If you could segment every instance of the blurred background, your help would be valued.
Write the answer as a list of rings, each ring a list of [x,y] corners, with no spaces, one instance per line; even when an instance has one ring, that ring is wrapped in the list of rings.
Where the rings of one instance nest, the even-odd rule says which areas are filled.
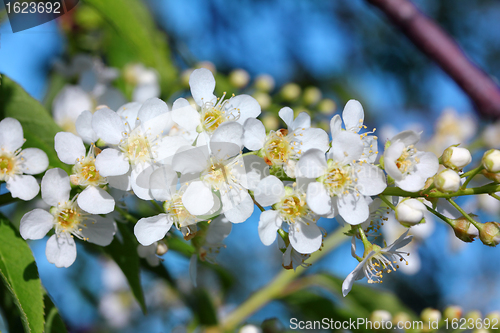
[[[81,0],[73,10],[56,20],[13,34],[4,7],[0,3],[0,72],[17,82],[56,116],[57,96],[70,84],[88,93],[94,104],[106,104],[115,109],[128,100],[138,100],[157,92],[170,106],[176,98],[189,95],[188,77],[192,68],[207,67],[216,74],[218,97],[224,92],[252,94],[263,106],[261,118],[268,129],[277,129],[281,125],[276,111],[288,104],[297,112],[310,112],[315,125],[328,131],[330,117],[340,112],[348,99],[357,99],[363,104],[368,128],[377,128],[380,145],[403,129],[423,130],[425,148],[438,153],[451,144],[461,143],[473,148],[500,147],[498,128],[477,116],[467,95],[434,63],[424,55],[379,11],[364,1],[248,0],[231,1],[221,0],[159,0],[102,2]],[[221,319],[281,271],[281,253],[275,245],[267,247],[260,242],[257,230],[258,210],[249,221],[234,226],[217,259],[217,265],[198,265],[198,287],[194,290],[189,277],[189,257],[171,248],[162,258],[162,263],[188,300],[178,296],[166,282],[151,270],[143,269],[141,277],[149,312],[145,317],[131,294],[126,279],[113,261],[85,246],[78,246],[78,259],[69,269],[59,269],[48,263],[45,257],[45,240],[30,242],[43,282],[71,332],[183,332],[194,327],[213,311]],[[466,312],[476,310],[485,315],[500,308],[499,249],[486,247],[478,241],[471,244],[460,243],[446,225],[437,220],[428,219],[425,230],[415,231],[417,240],[411,250],[412,268],[389,275],[377,289],[393,292],[413,317],[428,306],[442,310],[451,305],[459,305]],[[462,1],[417,0],[412,2],[442,27],[457,41],[469,58],[496,80],[500,75],[500,2],[492,0]],[[260,326],[264,320],[274,318],[286,328],[291,317],[316,319],[322,315],[336,317],[354,301],[342,299],[339,285],[336,291],[313,287],[300,296],[288,295],[265,306],[245,322]],[[357,265],[350,255],[350,244],[346,243],[307,269],[305,275],[325,274],[343,279]],[[500,202],[484,198],[459,202],[483,221],[498,221]],[[138,216],[152,215],[150,205],[125,199],[129,211]],[[20,204],[2,207],[16,223],[30,207]],[[329,232],[338,227],[336,220],[323,219],[318,223]],[[386,305],[360,300],[366,313]],[[403,233],[388,222],[384,234]],[[61,128],[71,131],[71,126],[61,121]],[[149,42],[144,42],[142,32],[149,36]]]

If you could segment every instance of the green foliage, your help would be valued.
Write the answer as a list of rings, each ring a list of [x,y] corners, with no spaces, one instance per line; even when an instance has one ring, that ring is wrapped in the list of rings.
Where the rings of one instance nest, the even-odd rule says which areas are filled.
[[[137,252],[138,243],[134,235],[129,228],[121,223],[117,223],[118,228],[123,240],[121,243],[117,236],[110,245],[104,248],[105,252],[109,254],[118,265],[124,274],[129,284],[133,294],[141,307],[142,311],[146,314],[147,312],[144,295],[141,284],[140,273],[140,259]]]
[[[58,310],[55,306],[47,293],[44,293],[45,320],[45,333],[67,333],[66,327],[60,315]]]
[[[41,104],[32,97],[20,86],[15,82],[6,76],[1,74],[0,95],[0,118],[11,117],[16,119],[21,123],[26,141],[23,147],[33,147],[41,149],[46,152],[49,159],[49,163],[50,167],[58,167],[68,171],[69,167],[58,159],[57,155],[54,148],[54,137],[56,133],[62,131],[60,127],[54,122],[49,113]]]
[[[160,75],[162,92],[172,92],[173,87],[172,83],[176,81],[177,74],[177,70],[170,61],[170,53],[166,41],[166,37],[159,32],[156,28],[153,19],[147,9],[141,1],[135,0],[105,1],[99,0],[85,0],[84,2],[93,7],[116,29],[119,35],[128,43],[129,47],[138,57],[141,62],[148,66],[154,67]]]
[[[29,247],[19,234],[3,215],[0,215],[0,276],[4,286],[9,292],[21,318],[25,332],[40,333],[44,331],[44,311],[43,294],[41,282],[39,278],[37,268],[33,256]]]

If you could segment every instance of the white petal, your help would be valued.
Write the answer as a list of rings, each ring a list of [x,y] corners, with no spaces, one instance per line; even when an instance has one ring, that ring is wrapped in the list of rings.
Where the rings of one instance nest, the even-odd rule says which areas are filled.
[[[132,189],[137,197],[143,200],[153,200],[149,186],[150,182],[150,177],[154,170],[153,166],[147,164],[142,165],[136,165],[134,169],[132,169],[131,174],[130,180]]]
[[[354,159],[356,161],[360,158],[363,151],[363,145],[360,136],[351,132],[343,131],[337,135],[332,141],[332,146],[329,151],[329,158],[332,158],[335,162],[339,162],[343,164],[351,163]]]
[[[82,111],[93,109],[93,103],[91,98],[88,93],[83,90],[80,86],[66,85],[55,98],[53,102],[52,111],[55,122],[61,126],[68,123],[74,123]]]
[[[396,186],[406,191],[413,192],[419,191],[419,190],[423,189],[424,186],[427,178],[423,178],[418,174],[408,174],[404,179],[395,181]]]
[[[162,138],[160,142],[152,148],[156,155],[156,161],[163,164],[167,163],[171,163],[172,159],[175,154],[181,147],[186,146],[191,146],[189,142],[184,138],[180,136],[167,136]]]
[[[100,187],[92,186],[88,186],[84,191],[80,193],[77,199],[78,206],[85,211],[92,214],[106,214],[111,212],[114,210],[115,202],[112,196]]]
[[[37,174],[42,172],[46,170],[49,164],[48,158],[45,152],[40,149],[36,148],[26,148],[21,151],[20,155],[23,159],[22,168],[23,173],[28,174]]]
[[[364,113],[363,108],[360,102],[356,100],[349,100],[346,104],[343,111],[342,116],[345,126],[346,130],[351,131],[355,133],[358,133],[363,124],[364,120]]]
[[[234,223],[238,223],[245,222],[252,214],[254,210],[254,205],[253,201],[248,192],[244,191],[244,197],[238,205],[228,210],[224,211],[224,215],[230,222]]]
[[[76,246],[74,240],[70,235],[66,233],[62,233],[59,237],[55,235],[52,235],[47,242],[46,247],[46,256],[49,263],[55,264],[56,267],[64,267],[66,268],[72,265],[76,258],[77,253]]]
[[[296,118],[293,122],[291,128],[288,129],[293,131],[299,128],[310,128],[311,124],[311,119],[309,114],[305,112],[301,112]]]
[[[367,164],[362,164],[356,171],[358,181],[357,182],[357,187],[360,193],[367,196],[377,195],[384,191],[387,186],[385,176],[381,169],[373,165]]]
[[[178,177],[176,172],[172,169],[170,165],[165,165],[155,170],[151,175],[150,179],[150,183],[151,193],[154,199],[161,201],[166,201],[171,199],[172,195],[176,190],[177,183]]]
[[[332,205],[331,198],[327,192],[323,184],[317,182],[313,182],[308,185],[307,190],[307,194],[306,198],[307,204],[311,210],[317,214],[322,215],[330,214],[332,211]]]
[[[317,149],[310,149],[302,155],[296,167],[296,171],[297,177],[316,178],[324,174],[327,168],[327,164],[324,151]]]
[[[273,210],[269,210],[261,213],[258,228],[259,237],[264,245],[268,246],[272,244],[276,238],[277,230],[281,227],[282,221],[280,217],[278,216],[278,212]]]
[[[139,109],[141,108],[142,104],[142,103],[135,102],[131,102],[123,105],[116,111],[117,114],[121,116],[123,121],[127,124],[133,129],[135,128],[136,118],[137,120]]]
[[[199,112],[195,110],[187,100],[183,98],[178,98],[174,103],[172,109],[172,120],[180,126],[189,131],[195,131],[200,124],[200,116]]]
[[[322,241],[322,233],[318,226],[314,223],[307,224],[305,223],[296,223],[290,225],[289,233],[289,237],[290,243],[295,250],[300,253],[304,254],[308,254],[312,253],[316,251],[321,247]]]
[[[151,98],[145,101],[142,105],[138,112],[137,118],[140,122],[144,123],[154,119],[164,113],[169,111],[167,104],[163,101],[155,97],[156,98]]]
[[[366,221],[369,216],[369,207],[366,201],[362,195],[357,196],[357,195],[351,192],[338,198],[337,203],[339,213],[346,222],[352,225],[356,225]]]
[[[274,176],[268,176],[263,179],[255,190],[254,195],[256,201],[264,207],[272,205],[278,202],[285,195],[285,191],[283,183],[281,180]]]
[[[34,209],[23,216],[20,223],[20,232],[21,236],[25,239],[32,239],[34,240],[43,238],[52,228],[54,224],[54,216],[48,212],[42,209]]]
[[[69,200],[70,193],[71,189],[70,181],[69,177],[65,171],[59,168],[55,168],[47,171],[43,177],[41,182],[41,186],[42,198],[48,205],[53,206],[57,206],[58,204]]]
[[[90,242],[102,246],[106,246],[111,243],[116,232],[116,226],[114,220],[109,218],[105,218],[98,216],[93,216],[95,223],[87,222],[87,226],[84,228],[82,228],[82,236]]]
[[[265,161],[262,158],[255,155],[244,155],[243,160],[244,170],[241,170],[241,176],[238,181],[241,185],[247,189],[254,191],[258,186],[259,182],[265,177],[269,176],[269,167]],[[237,172],[236,176],[240,175]]]
[[[287,126],[288,129],[291,129],[292,127],[293,122],[294,118],[294,114],[293,110],[289,107],[284,107],[278,112],[279,116],[284,122]]]
[[[81,138],[71,133],[67,132],[58,132],[55,136],[54,140],[55,144],[55,149],[57,153],[58,157],[63,163],[70,164],[75,164],[77,159],[85,157],[86,153],[85,147]]]
[[[130,177],[131,170],[129,170],[126,174],[118,176],[110,176],[106,177],[108,182],[108,185],[112,187],[123,191],[127,191],[131,190]]]
[[[300,140],[301,144],[299,148],[303,153],[313,148],[318,149],[324,152],[328,151],[329,145],[329,141],[328,134],[324,130],[317,128],[307,128],[304,130],[299,130],[297,135],[300,135]]]
[[[160,90],[160,86],[156,83],[150,83],[146,84],[140,84],[136,86],[133,92],[132,97],[133,100],[141,103],[151,98],[158,97],[159,97],[161,92]]]
[[[260,115],[261,111],[260,105],[254,97],[247,95],[243,94],[231,98],[228,102],[228,107],[231,113],[235,116],[239,116],[237,122],[243,125],[247,119],[251,118],[255,118]]]
[[[389,141],[393,143],[399,140],[399,141],[403,142],[405,146],[414,145],[420,140],[420,134],[415,132],[411,130],[407,130],[402,132],[401,132],[392,138],[392,139]]]
[[[84,142],[89,144],[97,141],[98,137],[92,127],[92,113],[87,110],[81,113],[78,117],[75,123],[76,130],[78,134],[82,138]]]
[[[216,98],[213,93],[215,88],[216,83],[212,72],[205,68],[201,68],[193,71],[190,76],[189,83],[191,89],[191,93],[196,103],[201,106],[208,102],[213,102]]]
[[[261,121],[253,118],[248,118],[244,124],[243,129],[244,127],[243,142],[244,146],[250,150],[254,150],[253,151],[261,149],[263,147],[266,137],[266,131],[264,126]]]
[[[405,147],[404,143],[400,141],[396,141],[391,144],[384,152],[384,168],[388,175],[397,181],[403,179],[403,175],[397,166],[396,162],[401,155]]]
[[[134,227],[134,233],[137,239],[142,245],[146,246],[150,245],[155,242],[164,238],[166,234],[170,229],[173,223],[173,219],[169,218],[167,214],[158,214],[160,215],[140,219]]]
[[[428,178],[433,176],[437,173],[439,166],[439,162],[437,157],[431,152],[425,152],[420,154],[416,153],[419,159],[419,163],[416,165],[415,172],[419,173],[423,178]]]
[[[360,280],[364,275],[363,270],[363,266],[366,262],[375,252],[373,250],[363,261],[359,263],[353,271],[347,276],[342,285],[342,291],[344,298],[350,291],[355,281]]]
[[[342,129],[342,121],[339,115],[336,115],[331,119],[330,124],[330,128],[332,140],[336,137],[336,135],[340,133]]]
[[[207,232],[205,240],[207,243],[216,244],[222,242],[230,233],[232,229],[232,223],[228,219],[221,215],[213,220],[210,224]]]
[[[240,123],[236,122],[224,122],[217,128],[213,134],[211,139],[211,143],[214,142],[223,142],[232,143],[236,145],[241,148],[243,145],[242,141],[243,133],[243,127]]]
[[[115,112],[109,109],[105,108],[106,109],[100,109],[95,112],[92,118],[92,127],[95,132],[99,138],[103,140],[108,144],[118,144],[121,140],[123,136],[122,135],[125,131],[124,123],[121,117]]]
[[[111,148],[107,148],[102,151],[96,158],[95,163],[96,168],[100,175],[104,177],[113,176],[117,176],[125,174],[129,171],[130,165],[128,161],[125,157],[123,153],[116,149]]]
[[[195,147],[179,152],[177,152],[173,158],[172,165],[174,170],[183,174],[198,173],[204,169],[207,162],[209,155],[208,148],[206,145],[201,147]]]
[[[10,177],[7,181],[6,188],[10,191],[13,198],[19,198],[26,201],[33,199],[38,193],[40,189],[38,184],[36,180],[33,176],[27,175],[17,175],[13,177]]]
[[[236,143],[221,141],[223,142],[210,142],[210,146],[211,152],[213,157],[220,160],[227,160],[234,157],[240,153],[241,152],[240,145],[239,147]]]
[[[5,148],[5,151],[13,153],[24,144],[24,138],[22,126],[18,120],[13,118],[4,118],[0,123],[0,150]]]
[[[191,214],[196,215],[204,215],[214,206],[214,202],[212,193],[210,189],[203,182],[199,181],[193,181],[188,187],[182,197],[182,202],[184,206]]]

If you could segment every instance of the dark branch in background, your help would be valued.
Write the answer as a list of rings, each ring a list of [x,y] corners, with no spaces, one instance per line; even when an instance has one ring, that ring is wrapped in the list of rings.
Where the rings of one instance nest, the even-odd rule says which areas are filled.
[[[424,53],[437,63],[465,92],[472,100],[480,114],[485,117],[494,118],[500,118],[500,89],[491,78],[468,59],[454,40],[439,26],[435,22],[424,15],[408,0],[365,0],[382,10],[403,33]]]

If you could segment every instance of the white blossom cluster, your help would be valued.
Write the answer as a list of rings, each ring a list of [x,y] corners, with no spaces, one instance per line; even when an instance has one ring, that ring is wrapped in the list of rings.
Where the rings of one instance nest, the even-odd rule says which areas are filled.
[[[216,81],[208,69],[196,69],[191,75],[189,82],[192,96],[197,105],[192,105],[184,98],[176,99],[171,107],[156,97],[123,105],[115,111],[105,106],[81,112],[75,122],[75,133],[61,132],[55,136],[55,149],[60,160],[71,167],[71,174],[57,168],[47,170],[41,182],[42,200],[51,207],[49,211],[37,208],[25,214],[21,221],[20,232],[25,239],[39,239],[55,229],[47,244],[46,254],[49,261],[59,267],[69,267],[76,258],[75,237],[103,246],[110,244],[118,228],[110,214],[118,208],[110,190],[130,192],[140,199],[161,202],[163,210],[157,215],[139,219],[134,228],[141,256],[156,264],[160,263],[155,257],[157,246],[173,226],[188,240],[196,236],[201,226],[205,238],[197,253],[200,259],[213,262],[231,228],[231,223],[242,223],[250,218],[256,205],[261,211],[257,228],[263,244],[270,245],[276,241],[283,254],[282,266],[289,269],[310,265],[306,262],[311,254],[321,249],[326,232],[318,223],[321,218],[335,218],[352,226],[353,246],[352,254],[360,263],[344,282],[344,296],[348,293],[354,281],[366,276],[370,282],[380,282],[383,273],[397,270],[396,260],[405,261],[403,248],[413,239],[407,232],[388,246],[382,247],[365,240],[378,232],[376,225],[386,219],[381,212],[389,207],[378,198],[389,186],[409,192],[423,191],[431,185],[444,193],[456,191],[461,183],[459,173],[470,161],[470,154],[466,149],[455,147],[443,155],[447,161],[440,161],[433,153],[418,150],[419,133],[410,130],[401,132],[386,142],[383,154],[379,154],[377,136],[364,125],[364,111],[359,101],[349,100],[341,115],[335,115],[330,122],[330,133],[311,127],[311,117],[305,112],[295,115],[292,109],[285,107],[278,112],[286,128],[268,132],[258,117],[261,112],[260,104],[250,95],[214,96]],[[43,172],[48,166],[47,156],[37,149],[19,150],[23,142],[22,128],[14,119],[6,118],[0,124],[0,180],[5,180],[13,196],[30,201],[38,192],[38,182],[30,175]],[[394,197],[395,217],[406,228],[421,224],[429,201]],[[497,156],[492,152],[484,163],[488,171],[497,172]],[[356,254],[356,238],[363,240],[365,250],[362,258]]]

